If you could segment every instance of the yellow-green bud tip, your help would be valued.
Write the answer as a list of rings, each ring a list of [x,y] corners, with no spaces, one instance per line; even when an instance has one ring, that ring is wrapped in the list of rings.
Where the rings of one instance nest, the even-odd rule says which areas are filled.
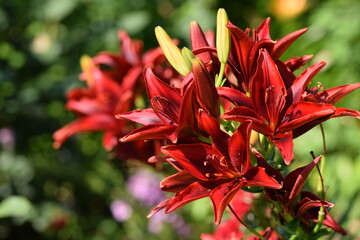
[[[222,63],[226,63],[228,59],[230,48],[230,33],[226,25],[229,21],[226,11],[222,8],[221,7],[218,11],[217,16],[217,22],[216,41],[216,45],[218,57],[220,62]]]
[[[191,70],[191,69],[186,61],[183,57],[181,52],[163,28],[159,26],[158,26],[156,27],[155,28],[155,34],[158,42],[165,56],[170,63],[181,75],[186,76]]]

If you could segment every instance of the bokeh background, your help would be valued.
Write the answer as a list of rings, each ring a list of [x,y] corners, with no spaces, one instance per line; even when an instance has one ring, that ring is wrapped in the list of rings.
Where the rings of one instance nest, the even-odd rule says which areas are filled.
[[[72,138],[59,150],[52,149],[52,132],[73,120],[75,116],[64,109],[66,91],[83,83],[78,80],[80,57],[85,54],[94,56],[100,51],[118,51],[117,31],[124,28],[131,37],[145,40],[145,49],[157,46],[153,30],[156,25],[162,25],[171,36],[181,39],[181,46],[189,46],[189,24],[192,19],[198,21],[204,30],[215,29],[216,10],[220,7],[225,8],[231,21],[241,28],[256,27],[266,17],[272,17],[271,33],[274,40],[295,30],[308,26],[310,30],[296,42],[285,54],[283,60],[291,56],[315,54],[312,63],[322,60],[327,61],[327,67],[317,75],[313,84],[321,83],[324,88],[358,82],[360,78],[360,2],[356,0],[261,0],[257,1],[183,0],[27,0],[0,0],[0,239],[87,239],[91,240],[110,239],[199,239],[200,233],[212,233],[214,228],[210,200],[206,199],[190,204],[177,212],[167,215],[157,214],[151,220],[146,219],[147,212],[166,196],[158,188],[158,183],[164,176],[145,164],[115,160],[102,147],[100,134],[95,133],[78,135]],[[324,176],[328,200],[336,204],[331,214],[350,232],[348,236],[331,235],[328,239],[360,239],[360,128],[360,121],[347,117],[328,121],[324,124],[327,144],[327,158]],[[311,160],[310,151],[320,154],[322,150],[321,130],[316,128],[295,141],[296,158],[300,164]],[[360,91],[352,93],[337,105],[360,111]],[[310,185],[316,185],[317,176],[311,178]]]

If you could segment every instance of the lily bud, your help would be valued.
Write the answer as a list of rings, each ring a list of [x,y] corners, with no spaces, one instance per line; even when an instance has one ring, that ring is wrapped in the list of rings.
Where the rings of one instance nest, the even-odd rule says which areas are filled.
[[[187,64],[190,69],[192,69],[192,60],[196,58],[194,54],[193,54],[191,50],[186,47],[183,47],[181,53],[183,58]]]
[[[95,65],[91,57],[87,55],[83,55],[80,59],[80,62],[81,68],[83,72],[81,76],[81,80],[85,80],[87,83],[90,88],[93,84],[94,83],[93,70],[95,67]]]
[[[188,64],[184,59],[178,47],[177,47],[169,36],[163,28],[159,26],[158,25],[155,29],[155,34],[158,42],[160,46],[163,51],[165,56],[170,63],[175,69],[178,72],[182,75],[185,76],[191,71],[191,67]]]
[[[221,7],[218,11],[217,16],[217,21],[216,42],[216,47],[219,61],[224,64],[227,62],[229,54],[230,48],[230,33],[226,25],[229,21],[226,11],[222,8]]]
[[[199,58],[195,58],[192,62],[194,78],[196,95],[197,100],[201,108],[213,117],[217,118],[220,114],[220,109],[219,96],[216,89],[214,81],[207,70],[207,69],[203,62]]]

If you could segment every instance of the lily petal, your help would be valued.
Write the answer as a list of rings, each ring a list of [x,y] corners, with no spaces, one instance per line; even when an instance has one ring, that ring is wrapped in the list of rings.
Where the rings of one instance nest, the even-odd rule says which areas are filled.
[[[294,144],[292,140],[293,140],[293,137],[291,132],[287,132],[289,133],[280,133],[275,135],[275,137],[269,137],[269,138],[279,150],[283,158],[285,163],[288,165],[290,164],[293,158],[293,146]]]
[[[302,35],[308,30],[307,28],[303,28],[287,35],[277,41],[276,45],[275,45],[272,53],[272,57],[275,59],[278,59],[294,41]]]
[[[281,124],[278,129],[278,131],[283,132],[290,131],[294,129],[306,124],[319,118],[329,116],[335,113],[336,109],[333,105],[329,104],[321,104],[309,102],[305,102],[301,101],[292,105],[286,112]]]
[[[220,164],[220,160],[223,155],[210,146],[205,144],[199,143],[195,143],[193,144],[183,144],[167,146],[161,148],[162,152],[167,155],[170,156],[180,163],[184,169],[197,178],[206,181],[210,181],[220,179],[223,177]]]
[[[95,114],[97,115],[92,115],[81,118],[74,121],[65,126],[58,130],[53,134],[54,143],[53,144],[54,148],[59,148],[67,138],[77,133],[91,131],[97,131],[107,129],[114,129],[117,123],[116,119],[110,115],[106,114]]]
[[[251,125],[252,125],[251,121],[245,121],[245,122],[241,124],[230,138],[229,141],[229,149],[228,149],[230,157],[232,164],[238,172],[242,175],[246,172],[248,171],[251,166],[250,157],[250,143]]]
[[[173,142],[176,142],[177,138],[177,136],[176,131],[178,127],[175,125],[165,125],[161,123],[157,124],[150,124],[143,127],[138,128],[126,135],[119,140],[122,142],[134,141],[138,140],[159,139],[167,139],[167,138]]]
[[[311,162],[307,165],[296,169],[288,174],[284,179],[284,185],[283,189],[287,191],[289,195],[286,205],[290,205],[299,194],[308,176],[312,170],[320,160],[323,156],[319,156],[316,158]]]
[[[360,88],[360,82],[358,83],[351,84],[339,86],[332,88],[319,92],[316,96],[317,98],[320,102],[334,104],[339,101],[345,96],[351,92],[359,88]]]
[[[211,191],[210,197],[213,204],[214,210],[214,220],[215,224],[220,224],[223,213],[225,209],[236,194],[243,185],[244,181],[237,180],[235,181],[228,182],[220,185]]]
[[[205,187],[198,182],[194,182],[185,189],[182,191],[178,193],[173,197],[172,197],[168,203],[164,212],[167,213],[171,212],[191,202],[201,198],[207,197],[211,194],[210,193],[209,189]]]
[[[181,191],[188,187],[188,186],[197,180],[197,178],[196,178],[190,174],[185,170],[183,170],[162,180],[160,184],[160,187],[163,191],[172,192],[176,193]]]
[[[207,114],[204,110],[200,109],[199,108],[198,116],[199,128],[209,134],[212,140],[212,144],[215,149],[222,153],[223,156],[228,157],[228,143],[229,135],[220,129],[220,123],[214,118]]]
[[[288,90],[288,96],[292,96],[290,97],[293,98],[288,100],[289,103],[295,103],[299,101],[306,88],[315,75],[324,67],[326,63],[324,62],[319,62],[306,69],[304,72],[295,79],[292,85]]]
[[[149,109],[136,110],[124,113],[121,113],[114,116],[118,119],[127,119],[143,125],[147,125],[152,124],[162,123],[162,121],[161,120],[153,110],[152,108],[147,108]]]
[[[193,73],[194,77],[196,97],[199,104],[201,108],[202,108],[206,111],[212,116],[216,118],[220,115],[220,109],[219,96],[216,89],[215,85],[215,81],[211,77],[205,66],[199,58],[192,60]]]
[[[271,177],[267,174],[265,168],[257,166],[252,168],[244,175],[244,178],[246,178],[246,183],[245,181],[244,186],[261,186],[269,188],[279,189],[282,188],[282,185],[278,183],[279,182],[272,177]]]

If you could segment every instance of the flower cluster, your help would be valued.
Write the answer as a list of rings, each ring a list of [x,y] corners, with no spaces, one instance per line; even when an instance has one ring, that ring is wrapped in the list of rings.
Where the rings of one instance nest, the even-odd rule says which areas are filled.
[[[243,223],[259,239],[284,239],[300,233],[305,237],[315,239],[324,234],[324,225],[345,236],[345,230],[330,216],[329,209],[335,205],[324,200],[324,190],[314,193],[302,190],[311,171],[316,167],[321,172],[317,164],[325,160],[323,156],[313,156],[313,160],[301,167],[289,172],[287,167],[293,162],[293,139],[301,135],[330,118],[349,116],[360,119],[359,111],[334,107],[335,103],[354,90],[360,87],[360,83],[345,85],[325,90],[319,87],[310,87],[312,79],[325,66],[325,62],[315,63],[297,76],[293,73],[311,60],[312,56],[293,57],[285,61],[279,60],[282,55],[307,29],[298,30],[278,40],[273,40],[270,35],[270,18],[265,19],[258,28],[242,30],[229,21],[224,9],[218,11],[216,36],[213,32],[204,33],[196,21],[190,24],[191,50],[185,47],[180,49],[161,27],[156,27],[155,32],[160,48],[152,50],[141,57],[139,42],[130,40],[124,32],[120,32],[123,53],[118,57],[104,52],[92,59],[86,58],[82,59],[83,73],[80,77],[87,81],[87,88],[74,90],[69,93],[67,108],[79,114],[79,119],[54,133],[56,147],[60,146],[65,139],[76,132],[99,130],[104,130],[104,146],[108,149],[117,145],[134,141],[141,144],[133,148],[135,155],[144,153],[145,145],[161,140],[162,158],[154,158],[165,160],[179,172],[166,178],[160,183],[161,190],[175,194],[162,202],[149,213],[150,217],[163,208],[166,214],[198,199],[209,197],[213,204],[215,224],[220,224],[225,208],[238,204],[232,199],[244,191],[257,192],[256,197],[263,202],[267,217],[258,227],[261,232],[247,226],[241,219],[248,211],[244,211],[226,223],[233,235],[227,237],[217,233],[213,236],[203,235],[202,239],[241,239],[244,235],[239,229],[239,222]],[[143,89],[141,82],[144,83],[150,106],[139,110],[134,107],[134,100]],[[163,63],[164,55],[173,68]],[[129,156],[129,148],[119,156]],[[275,155],[282,160],[274,164]],[[144,125],[139,128],[133,128],[137,124]],[[295,230],[290,226],[297,222]],[[104,65],[111,70],[104,70]]]
[[[103,145],[106,150],[115,150],[119,158],[124,159],[134,158],[147,160],[151,156],[156,153],[158,148],[156,143],[150,142],[139,141],[131,143],[121,143],[117,140],[136,127],[135,125],[123,120],[117,119],[113,116],[117,114],[125,112],[137,107],[135,102],[141,102],[141,98],[145,93],[144,81],[142,73],[144,66],[147,66],[170,82],[177,80],[177,73],[164,63],[165,58],[160,48],[151,49],[145,53],[142,52],[143,44],[140,40],[133,40],[123,31],[119,31],[118,35],[120,42],[120,54],[114,54],[107,52],[102,52],[92,58],[84,55],[81,59],[81,66],[83,71],[79,79],[86,82],[86,87],[76,88],[67,93],[67,100],[66,108],[77,115],[78,119],[56,131],[53,135],[55,148],[59,148],[70,136],[80,132],[84,132],[103,131]]]

